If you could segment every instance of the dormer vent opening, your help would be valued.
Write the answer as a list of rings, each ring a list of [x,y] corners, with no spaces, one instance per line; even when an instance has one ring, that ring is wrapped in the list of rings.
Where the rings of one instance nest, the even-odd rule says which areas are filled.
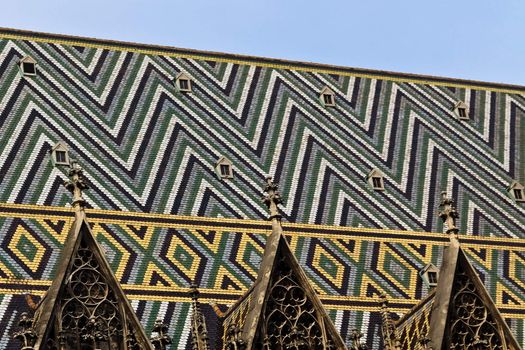
[[[455,105],[453,111],[457,118],[461,120],[469,120],[470,118],[469,114],[468,107],[463,101],[458,101]]]
[[[336,106],[335,99],[335,94],[329,87],[325,87],[321,90],[320,97],[321,103],[326,107],[334,107]]]
[[[20,60],[20,69],[21,71],[24,76],[36,76],[36,67],[37,63],[36,62],[32,57],[28,56],[26,56]]]
[[[175,85],[178,91],[187,93],[192,92],[192,82],[190,77],[185,73],[182,72],[177,75],[175,82]]]
[[[51,154],[52,160],[54,165],[65,165],[70,166],[69,151],[68,147],[64,142],[60,142],[53,146],[51,150]]]
[[[222,179],[229,179],[233,178],[233,165],[231,161],[224,157],[221,157],[217,162],[215,168],[217,175]]]
[[[437,286],[439,277],[439,270],[436,266],[431,263],[425,266],[419,273],[419,274],[426,286],[430,288],[434,288]]]
[[[512,181],[507,190],[511,198],[512,198],[517,202],[525,202],[525,186],[524,186],[516,181]]]
[[[373,169],[367,176],[367,180],[369,184],[372,188],[373,189],[377,191],[382,191],[385,189],[384,184],[384,177],[382,173],[377,169]]]

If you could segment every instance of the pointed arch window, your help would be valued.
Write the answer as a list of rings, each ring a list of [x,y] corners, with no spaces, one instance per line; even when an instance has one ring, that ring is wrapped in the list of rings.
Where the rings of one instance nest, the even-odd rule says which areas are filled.
[[[369,184],[374,190],[378,191],[382,191],[385,189],[384,184],[384,177],[382,173],[377,169],[374,169],[368,174],[367,179]]]
[[[54,165],[68,165],[70,164],[69,155],[69,151],[68,147],[65,143],[61,142],[58,142],[51,150],[51,154]]]
[[[218,176],[223,179],[229,179],[233,178],[233,165],[231,161],[224,157],[222,157],[217,161],[215,169]]]
[[[182,72],[177,75],[175,82],[176,87],[179,92],[192,92],[192,83],[191,79],[186,73]]]
[[[454,113],[458,119],[459,118],[461,120],[468,120],[470,119],[469,114],[468,107],[465,102],[461,101],[459,101],[455,104],[454,109]]]
[[[336,106],[335,99],[335,94],[329,87],[325,87],[321,90],[320,97],[321,103],[326,107],[334,107]]]
[[[37,63],[33,58],[29,56],[26,56],[20,60],[20,69],[23,75],[26,76],[36,76],[36,69]]]

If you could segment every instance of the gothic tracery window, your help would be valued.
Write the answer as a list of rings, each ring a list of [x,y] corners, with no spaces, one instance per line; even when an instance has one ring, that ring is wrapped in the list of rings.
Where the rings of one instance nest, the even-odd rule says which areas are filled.
[[[275,269],[267,305],[264,317],[264,328],[262,340],[265,349],[278,350],[293,349],[297,350],[324,349],[329,342],[325,340],[321,317],[308,296],[307,292],[298,281],[286,257],[281,257]]]
[[[458,271],[454,286],[453,296],[451,305],[450,336],[450,348],[455,349],[474,350],[478,349],[497,350],[504,350],[504,345],[498,327],[492,315],[479,295],[479,293],[471,279],[466,273]]]

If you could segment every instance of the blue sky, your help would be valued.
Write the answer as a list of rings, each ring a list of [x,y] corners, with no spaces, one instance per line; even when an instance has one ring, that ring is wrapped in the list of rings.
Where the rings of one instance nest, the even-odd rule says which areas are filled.
[[[525,32],[525,0],[459,0],[417,1],[413,0],[323,1],[273,0],[257,1],[243,0],[199,1],[162,0],[92,1],[43,0],[35,1],[18,0],[3,2],[0,14],[0,26],[57,33],[176,46],[181,47],[316,62],[357,67],[525,85],[525,46],[523,39]]]

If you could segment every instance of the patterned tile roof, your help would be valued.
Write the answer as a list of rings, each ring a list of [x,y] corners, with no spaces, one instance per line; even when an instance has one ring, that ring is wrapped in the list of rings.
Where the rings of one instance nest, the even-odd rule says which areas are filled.
[[[436,233],[443,230],[435,215],[440,191],[452,193],[460,211],[461,231],[468,234],[466,249],[496,302],[515,330],[522,328],[525,254],[522,240],[525,236],[525,207],[515,202],[506,190],[512,180],[525,184],[524,110],[525,92],[523,87],[339,67],[82,38],[0,29],[0,280],[1,304],[0,348],[8,344],[16,312],[24,300],[15,295],[26,288],[39,295],[48,288],[70,222],[69,195],[62,187],[67,169],[53,166],[49,152],[59,140],[69,145],[70,155],[82,164],[93,187],[86,196],[92,207],[114,211],[92,211],[94,227],[111,260],[113,268],[148,328],[157,316],[166,314],[176,334],[187,340],[187,286],[192,279],[200,282],[204,299],[216,299],[224,308],[241,296],[254,279],[267,233],[266,211],[259,199],[261,180],[270,174],[281,185],[285,220],[300,223],[284,226],[293,248],[343,335],[353,326],[363,330],[372,349],[379,348],[375,295],[385,292],[401,314],[426,294],[416,271],[430,262],[438,265],[445,238]],[[216,161],[223,156],[233,161],[234,179],[221,181],[215,170]],[[172,81],[182,71],[192,78],[192,94],[178,93]],[[373,168],[384,174],[385,191],[373,191],[365,179]],[[18,64],[25,55],[37,61],[37,76],[22,76]],[[336,108],[325,107],[318,96],[325,86],[335,93]],[[452,110],[457,101],[465,101],[471,120],[459,121]]]
[[[248,291],[255,278],[266,236],[271,231],[268,221],[209,218],[94,210],[88,210],[88,217],[99,242],[104,248],[113,270],[149,333],[158,317],[168,320],[172,336],[183,346],[188,339],[189,330],[187,321],[190,303],[188,287],[193,279],[200,287],[203,310],[212,323],[208,328],[216,340],[217,332],[211,325],[216,324],[217,317],[208,303],[214,299],[224,311]],[[393,311],[402,314],[408,312],[428,292],[418,277],[418,270],[430,262],[439,265],[445,238],[442,234],[284,223],[284,228],[294,252],[320,296],[321,300],[344,337],[353,328],[362,329],[370,347],[379,348],[380,319],[377,295],[387,293]],[[64,240],[72,221],[72,213],[69,208],[4,204],[0,206],[0,296],[0,340],[9,345],[18,315],[27,305],[21,293],[30,292],[38,297],[50,286]],[[520,284],[522,268],[525,264],[525,240],[467,236],[462,240],[465,251],[484,279],[487,289],[514,330],[521,328],[525,317],[523,294]],[[495,276],[490,273],[492,264],[499,264],[502,274]]]
[[[408,350],[415,350],[422,349],[421,345],[419,341],[422,337],[428,336],[430,327],[430,318],[434,297],[434,292],[432,292],[423,299],[407,313],[397,321],[396,326],[397,333],[401,342],[402,348]]]

